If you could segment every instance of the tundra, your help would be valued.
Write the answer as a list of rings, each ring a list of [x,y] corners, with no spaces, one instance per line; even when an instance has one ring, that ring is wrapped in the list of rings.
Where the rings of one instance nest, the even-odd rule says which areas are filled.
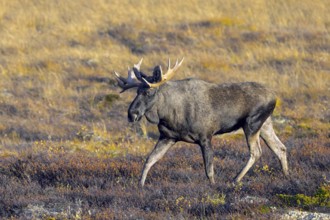
[[[206,175],[212,185],[214,182],[213,149],[211,143],[212,136],[234,131],[242,127],[250,153],[248,162],[235,178],[235,182],[239,182],[262,154],[260,143],[260,136],[279,159],[284,174],[288,176],[288,168],[286,148],[276,135],[273,128],[271,116],[276,104],[276,98],[273,92],[261,84],[252,82],[216,84],[197,79],[186,79],[175,81],[170,81],[184,60],[177,61],[172,69],[169,59],[167,72],[163,73],[161,66],[155,66],[151,77],[140,71],[142,60],[132,68],[128,70],[128,77],[124,78],[115,72],[117,81],[123,92],[131,88],[137,87],[137,95],[128,108],[128,122],[138,122],[144,115],[150,123],[158,124],[159,138],[157,143],[145,162],[140,179],[140,184],[143,188],[149,170],[156,162],[162,158],[169,148],[179,141],[198,144],[202,152]]]

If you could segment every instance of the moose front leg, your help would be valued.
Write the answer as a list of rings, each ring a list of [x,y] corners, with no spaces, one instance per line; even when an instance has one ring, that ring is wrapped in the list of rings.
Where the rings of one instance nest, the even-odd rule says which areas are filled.
[[[165,138],[159,138],[158,142],[148,157],[144,165],[140,180],[140,186],[143,187],[148,173],[150,169],[156,162],[162,158],[169,148],[175,144],[175,141],[171,139]]]

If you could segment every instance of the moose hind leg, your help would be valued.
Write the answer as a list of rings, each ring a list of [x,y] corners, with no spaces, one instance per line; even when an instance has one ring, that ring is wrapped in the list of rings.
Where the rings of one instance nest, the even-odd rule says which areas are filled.
[[[249,133],[245,131],[246,139],[247,139],[247,143],[249,147],[250,151],[250,157],[246,165],[237,176],[235,179],[235,181],[236,183],[241,181],[241,180],[253,165],[260,157],[262,153],[262,148],[261,150],[259,135],[260,131],[258,131],[255,133],[250,135]]]
[[[214,184],[215,183],[214,178],[214,170],[213,161],[214,155],[210,139],[206,139],[201,141],[200,141],[199,145],[200,145],[203,157],[204,164],[206,176],[207,176],[211,183],[212,184]]]
[[[140,186],[143,187],[148,173],[150,169],[156,162],[162,158],[169,148],[175,144],[175,141],[171,139],[161,139],[161,137],[158,141],[158,142],[153,150],[148,157],[144,165],[140,180]]]
[[[274,152],[280,161],[282,168],[283,172],[286,176],[289,175],[287,157],[287,151],[285,146],[279,139],[275,133],[273,127],[272,122],[270,116],[265,122],[261,128],[261,132],[260,134],[262,138],[265,142],[268,147]]]

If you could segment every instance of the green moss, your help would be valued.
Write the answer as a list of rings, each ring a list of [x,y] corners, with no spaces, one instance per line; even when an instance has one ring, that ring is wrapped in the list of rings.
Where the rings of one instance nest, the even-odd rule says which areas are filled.
[[[209,195],[207,196],[206,201],[214,206],[223,205],[225,204],[225,197],[227,197],[223,194],[215,194],[211,196]]]
[[[330,207],[330,184],[326,184],[328,185],[324,185],[320,187],[317,191],[315,195],[316,198],[318,198],[318,203],[321,205],[319,206]]]
[[[271,212],[272,211],[270,207],[265,205],[262,205],[259,209],[260,213],[262,214],[266,214]]]
[[[323,184],[317,191],[314,195],[315,196],[309,196],[302,194],[293,195],[279,194],[277,195],[280,200],[286,205],[292,207],[292,206],[296,207],[300,207],[306,209],[313,207],[319,206],[324,207],[329,207],[330,209],[330,184]]]

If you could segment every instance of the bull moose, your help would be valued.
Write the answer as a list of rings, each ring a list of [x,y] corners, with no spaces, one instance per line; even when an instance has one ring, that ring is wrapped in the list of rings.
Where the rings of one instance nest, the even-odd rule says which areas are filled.
[[[162,158],[169,148],[179,141],[198,144],[202,152],[206,175],[211,183],[214,184],[213,150],[210,139],[215,135],[231,132],[240,128],[243,129],[250,152],[250,156],[248,162],[235,178],[235,182],[239,182],[262,154],[259,137],[263,139],[268,147],[273,151],[280,161],[284,175],[288,175],[288,166],[285,146],[275,134],[272,123],[271,116],[276,104],[276,98],[273,92],[261,84],[252,82],[216,84],[192,78],[175,81],[170,81],[182,63],[183,59],[172,67],[169,59],[167,71],[164,75],[160,65],[154,67],[152,76],[148,76],[140,70],[142,60],[132,68],[128,70],[128,77],[124,78],[115,72],[117,81],[123,92],[131,88],[137,87],[137,95],[128,108],[128,122],[138,122],[144,115],[150,123],[158,124],[159,138],[157,143],[145,162],[139,183],[143,187],[149,170],[156,162]]]

